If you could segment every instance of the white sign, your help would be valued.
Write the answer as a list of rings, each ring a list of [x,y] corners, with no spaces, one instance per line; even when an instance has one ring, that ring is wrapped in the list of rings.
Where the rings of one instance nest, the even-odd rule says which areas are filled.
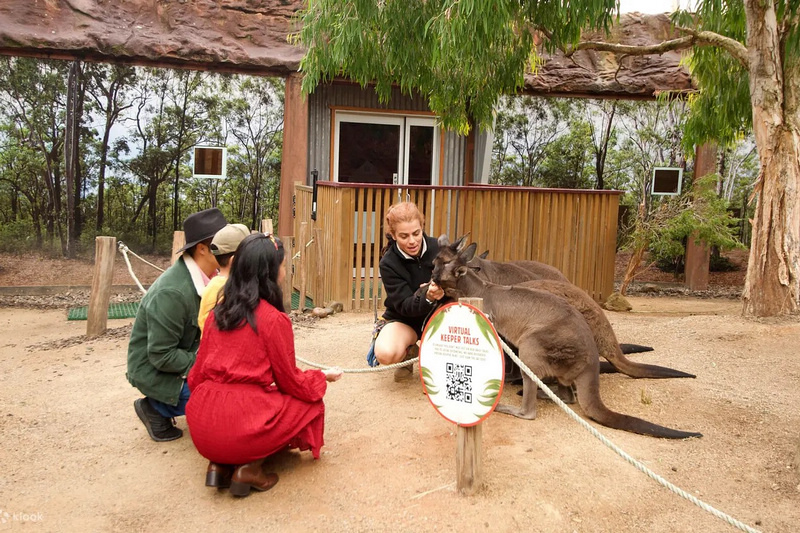
[[[482,312],[471,305],[452,303],[440,308],[429,321],[423,333],[420,348],[420,372],[424,390],[431,403],[442,416],[452,422],[462,426],[473,426],[485,419],[494,409],[502,393],[504,372],[504,360],[499,338],[493,326]]]
[[[227,175],[227,148],[220,146],[201,146],[199,145],[194,147],[192,161],[192,174],[194,178],[207,178],[224,179]]]

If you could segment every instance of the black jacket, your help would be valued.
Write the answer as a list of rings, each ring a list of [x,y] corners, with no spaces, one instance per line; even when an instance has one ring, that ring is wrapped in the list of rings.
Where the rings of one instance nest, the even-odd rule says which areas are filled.
[[[392,242],[388,250],[380,260],[380,270],[382,281],[386,291],[384,319],[399,321],[408,325],[417,331],[420,336],[426,318],[433,308],[435,304],[429,304],[425,297],[427,288],[420,288],[421,284],[430,282],[433,269],[433,260],[438,254],[438,244],[436,239],[423,235],[427,248],[424,254],[420,257],[406,259],[399,250],[396,242]]]

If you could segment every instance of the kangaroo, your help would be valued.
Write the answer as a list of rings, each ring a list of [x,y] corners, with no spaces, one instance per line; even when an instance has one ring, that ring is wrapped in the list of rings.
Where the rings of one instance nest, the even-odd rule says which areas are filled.
[[[463,239],[451,246],[444,235],[440,244],[440,253],[434,261],[433,281],[444,289],[449,297],[483,297],[483,306],[501,335],[517,346],[520,359],[538,376],[556,377],[560,384],[567,386],[574,384],[577,390],[578,402],[586,415],[601,424],[612,428],[655,437],[677,439],[702,436],[703,434],[672,429],[637,418],[612,411],[603,404],[599,394],[599,353],[591,330],[582,315],[562,298],[544,290],[517,286],[500,286],[481,279],[467,264],[475,255],[475,242],[463,249]],[[523,378],[523,394],[520,408],[502,404],[497,406],[496,411],[525,419],[536,419],[536,384],[525,374]]]
[[[558,284],[545,283],[537,287],[554,293],[558,292],[585,315],[591,326],[595,319],[587,315],[598,313],[603,315],[603,320],[607,321],[601,308],[582,291],[573,284],[556,268],[541,262],[533,261],[521,261],[498,262],[487,259],[489,251],[487,250],[470,261],[469,266],[474,267],[482,279],[500,285],[515,285],[544,280],[562,283],[577,290],[573,291],[566,289]],[[626,354],[653,351],[652,347],[635,344],[623,343],[617,343],[615,336],[614,340],[622,354]],[[615,365],[608,366],[601,362],[601,373],[609,373],[621,370]],[[657,376],[660,377],[695,377],[688,375],[681,376]],[[598,344],[601,354],[605,353],[604,347]],[[635,377],[657,377],[655,376],[631,376]],[[587,299],[591,301],[591,308],[588,302],[584,303]]]
[[[599,353],[603,357],[618,371],[633,378],[695,378],[695,375],[665,367],[635,362],[626,358],[617,339],[612,327],[601,307],[584,291],[573,284],[550,280],[536,280],[517,284],[517,286],[546,291],[562,298],[582,315],[592,332],[595,343]]]

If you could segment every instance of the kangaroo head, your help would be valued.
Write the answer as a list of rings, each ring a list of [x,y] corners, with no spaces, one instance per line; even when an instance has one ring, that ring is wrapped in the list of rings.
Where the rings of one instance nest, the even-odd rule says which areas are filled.
[[[464,246],[467,235],[463,236],[454,243],[450,243],[447,235],[441,235],[439,239],[439,253],[433,262],[434,266],[431,280],[444,289],[446,295],[450,297],[458,297],[458,291],[457,286],[458,280],[467,274],[469,270],[467,263],[474,257],[477,246],[475,242],[468,246]]]

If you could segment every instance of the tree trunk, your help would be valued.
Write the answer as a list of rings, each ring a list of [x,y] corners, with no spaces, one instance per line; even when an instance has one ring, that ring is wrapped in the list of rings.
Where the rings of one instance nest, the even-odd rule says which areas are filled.
[[[800,207],[798,203],[798,187],[800,183],[800,144],[797,89],[792,85],[800,82],[798,58],[781,57],[781,48],[774,5],[756,0],[746,0],[745,5],[747,20],[747,43],[750,55],[749,67],[751,100],[753,109],[753,126],[761,165],[759,181],[755,191],[757,195],[748,268],[743,295],[743,311],[745,315],[764,317],[796,313],[798,309],[800,270]]]
[[[97,206],[96,220],[96,224],[95,228],[98,234],[101,232],[104,224],[105,202],[105,181],[106,167],[108,155],[108,143],[112,124],[109,118],[110,113],[106,112],[106,120],[102,142],[100,149],[100,160],[98,166]]]
[[[761,155],[762,165],[758,198],[754,218],[748,268],[743,294],[744,314],[760,317],[776,316],[798,312],[798,258],[800,223],[800,210],[798,206],[797,188],[800,171],[796,138],[788,129],[784,128],[773,148],[758,149],[770,153]]]

